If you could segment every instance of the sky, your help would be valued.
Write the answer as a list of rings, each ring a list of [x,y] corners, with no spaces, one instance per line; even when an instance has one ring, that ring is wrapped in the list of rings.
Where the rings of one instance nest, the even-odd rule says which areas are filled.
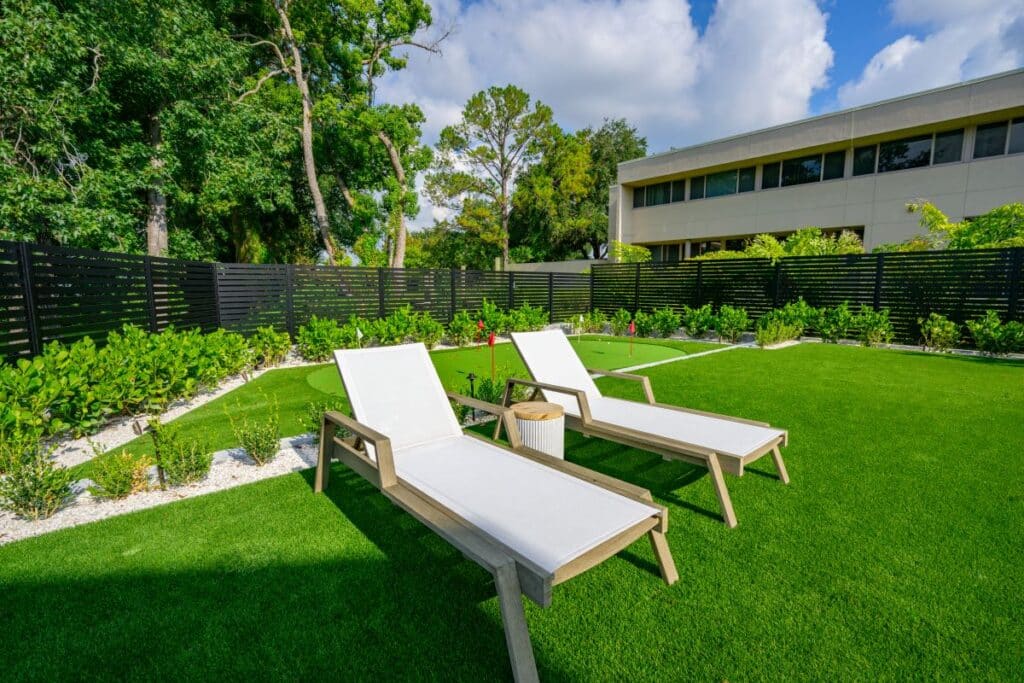
[[[418,103],[426,115],[424,142],[433,146],[442,127],[457,122],[463,105],[472,94],[493,85],[515,84],[553,108],[557,122],[567,130],[600,125],[603,119],[625,117],[648,141],[648,152],[655,153],[1024,66],[1024,0],[563,0],[433,0],[434,26],[423,35],[428,37],[452,26],[453,32],[442,44],[442,56],[410,50],[408,67],[379,81],[378,101]],[[412,223],[414,229],[429,225],[444,213],[422,200],[421,214]]]

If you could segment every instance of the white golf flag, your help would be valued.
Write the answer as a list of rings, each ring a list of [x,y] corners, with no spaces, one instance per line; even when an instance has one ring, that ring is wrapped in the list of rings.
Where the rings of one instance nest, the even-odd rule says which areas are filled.
[[[360,328],[357,327],[356,332],[357,340],[361,340],[364,336]]]

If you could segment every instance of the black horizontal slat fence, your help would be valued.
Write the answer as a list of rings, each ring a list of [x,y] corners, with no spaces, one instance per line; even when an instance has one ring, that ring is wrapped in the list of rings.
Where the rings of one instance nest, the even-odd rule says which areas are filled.
[[[869,254],[785,258],[773,263],[767,259],[688,261],[676,263],[614,264],[593,266],[591,280],[593,307],[609,314],[620,308],[648,311],[666,306],[676,310],[705,304],[743,306],[755,318],[774,307],[802,298],[813,306],[833,306],[846,301],[855,309],[863,305],[889,309],[898,341],[917,342],[919,335],[918,319],[936,311],[961,324],[994,309],[1003,320],[1024,320],[1024,248],[1005,249]]]
[[[447,323],[458,310],[476,311],[487,298],[503,308],[527,304],[548,310],[554,322],[590,310],[590,279],[587,275],[427,269],[383,269],[297,265],[216,264],[0,241],[0,357],[9,361],[37,354],[50,341],[72,342],[88,335],[101,343],[109,332],[130,323],[155,332],[171,327],[211,330],[221,327],[249,335],[262,325],[294,333],[314,315],[344,321],[354,315],[368,318],[383,317],[406,305]]]

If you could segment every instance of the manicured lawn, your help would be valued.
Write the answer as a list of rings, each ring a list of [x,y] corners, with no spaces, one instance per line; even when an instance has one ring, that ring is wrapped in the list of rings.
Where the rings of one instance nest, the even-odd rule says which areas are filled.
[[[542,680],[953,679],[1015,680],[1024,669],[1024,363],[807,344],[778,351],[740,349],[648,369],[659,400],[769,421],[790,430],[791,446],[784,450],[793,484],[780,485],[768,460],[755,464],[744,478],[727,477],[741,526],[731,531],[719,522],[712,486],[700,470],[596,439],[567,436],[569,459],[647,487],[670,509],[669,541],[682,578],[670,589],[659,581],[649,546],[642,542],[555,590],[553,606],[545,611],[527,602],[527,615]],[[0,547],[0,680],[80,678],[364,678],[492,680],[509,677],[498,606],[487,575],[339,465],[327,496],[312,495],[310,471]],[[630,383],[599,380],[609,394],[636,395]],[[302,374],[294,373],[292,392],[307,392]]]

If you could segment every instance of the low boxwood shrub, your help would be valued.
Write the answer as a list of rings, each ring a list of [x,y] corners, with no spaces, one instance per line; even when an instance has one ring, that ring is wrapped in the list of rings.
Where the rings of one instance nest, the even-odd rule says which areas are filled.
[[[71,496],[71,474],[67,469],[58,466],[50,459],[50,452],[37,445],[35,451],[30,455],[20,460],[0,481],[0,507],[28,520],[37,520],[47,518],[60,509]]]
[[[642,311],[637,311],[634,315],[633,321],[635,329],[635,336],[640,337],[651,337],[655,329],[653,317]]]
[[[198,440],[182,436],[175,425],[162,423],[156,417],[149,421],[155,453],[155,458],[161,487],[183,485],[199,481],[206,477],[212,465],[212,453],[203,445]]]
[[[987,310],[984,316],[965,323],[978,350],[988,354],[999,355],[1024,351],[1024,324],[1014,321],[1003,323],[1000,319],[998,313],[992,310]]]
[[[682,323],[682,317],[670,308],[666,307],[654,310],[652,315],[654,327],[662,337],[671,337],[680,327]]]
[[[300,326],[296,340],[297,349],[303,358],[310,361],[323,361],[329,358],[334,350],[344,347],[343,333],[334,319],[320,318],[314,315],[306,325]]]
[[[834,343],[848,337],[849,330],[853,325],[853,315],[849,309],[848,303],[844,301],[839,305],[832,307],[824,307],[818,310],[818,314],[813,325],[824,341]]]
[[[267,404],[267,409],[258,415],[245,415],[243,407],[237,403],[232,410],[224,409],[236,439],[244,449],[249,457],[259,466],[269,463],[277,456],[280,448],[280,412],[276,398],[270,399],[263,393],[263,402]]]
[[[619,308],[609,319],[612,334],[618,336],[622,336],[628,333],[629,323],[633,320],[631,315],[625,308]]]
[[[0,475],[10,472],[19,464],[35,455],[42,437],[42,430],[37,427],[19,425],[0,434]]]
[[[734,343],[738,341],[749,326],[749,317],[747,311],[741,307],[734,307],[727,305],[722,305],[715,318],[715,328],[720,338]]]
[[[149,486],[148,471],[154,462],[148,456],[137,456],[126,450],[122,450],[118,453],[95,458],[91,476],[94,484],[88,488],[92,495],[101,498],[120,499],[135,493],[148,490]]]
[[[941,352],[947,351],[957,345],[960,340],[960,326],[939,313],[933,312],[926,318],[919,318],[918,323],[921,331],[922,347],[926,349],[930,349]]]
[[[854,316],[853,326],[857,331],[859,340],[866,346],[871,346],[890,343],[894,336],[894,329],[889,317],[890,313],[889,308],[884,308],[878,311],[867,305],[861,305],[859,312]]]
[[[756,326],[755,335],[756,344],[763,347],[799,338],[801,334],[802,328],[798,323],[791,322],[787,314],[779,309],[768,312],[759,318]]]
[[[460,346],[465,346],[472,342],[476,339],[478,332],[477,320],[467,310],[461,310],[454,314],[452,320],[448,326],[448,339],[453,345]]]
[[[696,308],[692,308],[684,305],[682,317],[682,325],[688,335],[693,338],[698,339],[703,337],[715,324],[715,316],[711,304],[705,304]]]
[[[253,363],[259,367],[273,367],[283,362],[291,345],[291,339],[287,331],[278,332],[271,326],[258,327],[253,335],[249,337],[248,343],[253,355]]]

